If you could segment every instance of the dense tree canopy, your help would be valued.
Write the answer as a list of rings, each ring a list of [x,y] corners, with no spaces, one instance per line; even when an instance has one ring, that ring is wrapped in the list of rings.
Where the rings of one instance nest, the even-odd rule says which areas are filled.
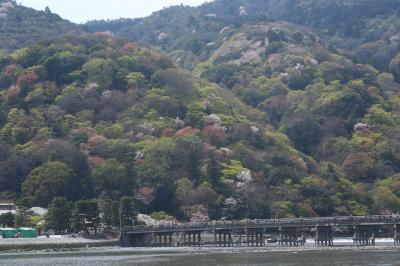
[[[22,186],[23,193],[27,196],[31,198],[33,203],[42,206],[46,207],[51,202],[54,197],[61,196],[69,196],[70,190],[74,185],[73,182],[75,173],[64,164],[59,162],[53,162],[51,163],[47,163],[33,170],[26,179]]]
[[[46,215],[46,223],[47,228],[50,228],[57,231],[59,233],[60,233],[64,230],[66,230],[70,229],[71,209],[71,204],[66,198],[60,197],[55,197],[49,206],[48,211]]]
[[[0,33],[2,37],[0,41],[0,49],[10,49],[22,48],[27,46],[46,39],[51,39],[58,36],[61,36],[66,33],[76,33],[81,31],[80,27],[62,18],[56,14],[47,11],[39,11],[19,5],[15,0],[0,0],[1,9],[0,16]]]
[[[34,204],[50,208],[47,225],[61,230],[58,208],[71,204],[72,230],[97,231],[102,222],[108,229],[121,223],[130,224],[136,212],[153,213],[153,217],[197,221],[226,218],[230,219],[308,216],[381,214],[399,211],[400,138],[399,35],[398,3],[394,0],[374,1],[321,1],[241,0],[218,0],[196,8],[180,6],[162,10],[144,19],[91,22],[84,26],[97,34],[75,34],[49,40],[41,35],[33,35],[42,41],[23,48],[0,53],[0,198],[23,199]],[[48,25],[41,32],[46,36],[57,27],[66,32],[75,27],[47,11],[33,14],[30,18],[20,17],[25,12],[34,12],[13,4],[5,19],[0,16],[0,31],[5,30],[4,48],[17,48],[31,42],[23,32],[10,33],[14,25],[36,33],[38,22]],[[169,54],[163,54],[111,35],[106,30],[142,43],[157,46]],[[15,44],[10,38],[26,40]],[[33,19],[31,26],[21,27]]]

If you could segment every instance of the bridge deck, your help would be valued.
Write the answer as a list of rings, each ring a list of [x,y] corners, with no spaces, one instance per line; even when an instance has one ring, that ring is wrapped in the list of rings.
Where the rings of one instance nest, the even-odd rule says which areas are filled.
[[[369,225],[400,225],[400,215],[380,215],[378,216],[357,216],[335,217],[311,218],[278,219],[252,220],[221,222],[222,221],[203,223],[185,223],[181,224],[175,223],[166,223],[162,225],[152,226],[134,226],[124,227],[124,232],[128,234],[158,233],[165,232],[178,232],[201,231],[229,230],[252,229],[279,228],[302,227],[333,226],[331,227],[346,226]]]

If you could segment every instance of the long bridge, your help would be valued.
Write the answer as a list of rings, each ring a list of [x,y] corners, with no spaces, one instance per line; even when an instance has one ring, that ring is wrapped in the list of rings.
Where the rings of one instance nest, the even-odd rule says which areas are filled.
[[[364,246],[375,245],[375,234],[378,228],[383,228],[391,234],[392,234],[395,245],[400,245],[400,215],[380,215],[378,216],[353,216],[331,217],[271,219],[255,220],[229,221],[217,221],[201,223],[179,223],[167,222],[161,225],[133,226],[124,227],[121,233],[121,242],[123,246],[130,247],[173,246],[265,246],[267,241],[266,236],[275,234],[278,235],[275,239],[268,240],[284,246],[293,246],[304,245],[307,237],[314,233],[315,244],[321,246],[333,246],[334,234],[334,229],[342,228],[346,228],[353,233],[353,244],[359,246]]]

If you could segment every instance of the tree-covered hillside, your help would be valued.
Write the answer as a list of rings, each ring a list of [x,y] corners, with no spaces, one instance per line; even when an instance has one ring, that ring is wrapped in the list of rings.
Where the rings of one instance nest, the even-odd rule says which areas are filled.
[[[217,0],[196,8],[180,6],[165,9],[146,18],[135,20],[121,20],[109,23],[98,21],[87,24],[88,29],[99,30],[103,27],[117,34],[136,41],[161,48],[180,64],[197,76],[219,84],[239,97],[243,103],[265,113],[265,120],[277,130],[287,135],[295,148],[314,159],[322,169],[327,166],[338,174],[337,184],[341,178],[354,182],[358,192],[363,191],[355,209],[376,213],[385,212],[375,208],[397,200],[394,188],[399,170],[399,152],[396,147],[399,114],[395,102],[399,95],[400,68],[398,30],[400,5],[397,1],[387,0],[335,1],[331,0],[317,1],[297,0],[293,1]],[[343,196],[342,192],[333,192],[332,201]],[[318,176],[327,181],[319,172]]]
[[[309,27],[328,42],[333,44],[349,56],[359,62],[371,64],[382,71],[388,71],[390,67],[390,62],[399,52],[398,35],[400,6],[398,0],[385,0],[379,1],[369,0],[250,0],[216,0],[196,8],[190,7],[178,6],[165,9],[143,19],[124,19],[113,21],[93,21],[86,24],[86,29],[93,32],[106,30],[135,41],[161,47],[167,51],[182,50],[206,57],[202,54],[208,50],[208,44],[218,39],[220,31],[226,27],[238,28],[246,24],[256,24],[260,22],[283,21]]]
[[[278,217],[377,214],[398,212],[400,207],[400,89],[400,61],[397,31],[399,5],[393,1],[338,1],[218,0],[196,8],[180,6],[162,10],[144,19],[90,22],[84,26],[97,34],[74,34],[47,40],[48,34],[38,35],[39,43],[5,53],[0,58],[0,194],[0,199],[18,199],[23,202],[46,207],[51,205],[50,217],[56,208],[70,204],[66,200],[76,202],[74,212],[99,205],[105,213],[117,202],[124,206],[134,202],[135,211],[154,214],[158,218],[172,215],[181,220],[233,219]],[[167,54],[140,45],[160,46]],[[40,12],[34,14],[55,19],[55,15]],[[136,41],[141,44],[114,37],[111,33]],[[30,10],[12,5],[14,9]]]
[[[0,50],[11,50],[28,46],[43,40],[50,39],[69,33],[76,33],[80,32],[80,27],[62,18],[56,14],[53,14],[50,9],[46,9],[46,11],[39,11],[19,5],[15,1],[9,0],[0,0]]]
[[[129,42],[112,38],[107,35],[87,36],[66,37],[19,50],[0,59],[1,72],[0,87],[0,140],[3,153],[0,162],[0,180],[2,197],[25,197],[35,205],[47,207],[54,197],[66,197],[70,200],[105,197],[116,200],[124,196],[134,196],[138,210],[145,212],[166,211],[183,219],[202,217],[220,218],[267,217],[274,215],[306,215],[305,210],[294,207],[311,197],[306,194],[295,203],[282,188],[293,189],[302,184],[303,179],[319,172],[319,166],[310,158],[292,148],[287,137],[266,124],[263,113],[245,106],[228,91],[195,78],[175,67],[167,57]],[[319,213],[318,207],[310,202],[310,214]],[[289,203],[294,204],[289,210],[285,209]]]

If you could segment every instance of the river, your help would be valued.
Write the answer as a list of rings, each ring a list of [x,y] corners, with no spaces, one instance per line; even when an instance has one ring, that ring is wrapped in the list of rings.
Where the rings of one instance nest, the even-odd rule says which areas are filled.
[[[309,247],[310,248],[290,248],[286,249],[272,248],[250,249],[246,248],[242,249],[237,249],[179,248],[162,248],[142,249],[130,248],[126,249],[118,248],[104,248],[86,249],[73,251],[55,252],[46,251],[8,254],[4,253],[0,254],[0,265],[9,266],[7,265],[18,266],[26,265],[33,266],[75,265],[82,266],[111,266],[115,265],[122,266],[128,265],[159,266],[234,266],[267,266],[271,265],[278,266],[349,265],[377,265],[394,266],[400,265],[400,249],[392,247],[380,247],[362,248],[358,249],[349,247],[322,248],[318,249]]]

